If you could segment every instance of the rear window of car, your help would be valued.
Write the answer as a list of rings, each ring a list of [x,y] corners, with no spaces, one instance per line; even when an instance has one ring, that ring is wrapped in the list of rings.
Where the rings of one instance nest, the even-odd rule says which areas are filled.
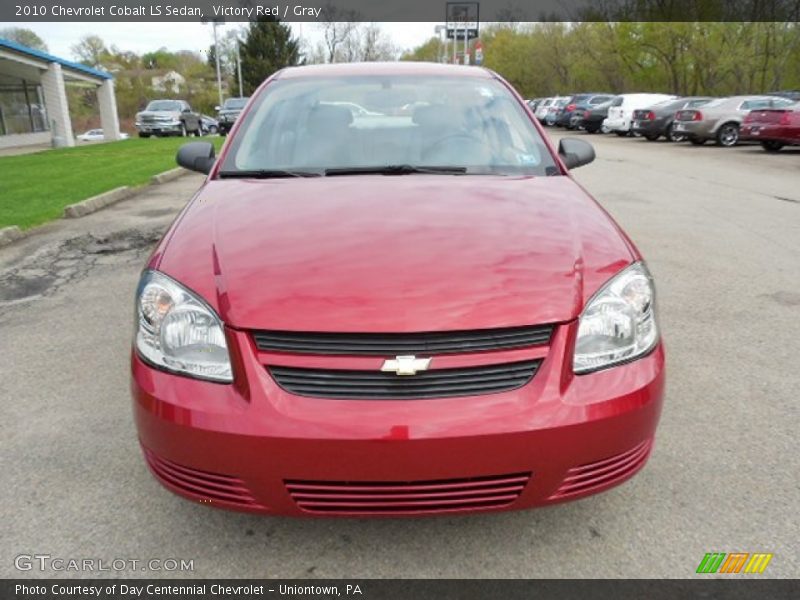
[[[548,175],[556,168],[554,159],[520,104],[504,85],[493,79],[472,77],[412,77],[404,75],[371,75],[350,77],[278,79],[266,87],[255,100],[227,154],[222,170],[312,170],[323,173],[326,169],[379,167],[397,165],[467,168],[467,174]]]

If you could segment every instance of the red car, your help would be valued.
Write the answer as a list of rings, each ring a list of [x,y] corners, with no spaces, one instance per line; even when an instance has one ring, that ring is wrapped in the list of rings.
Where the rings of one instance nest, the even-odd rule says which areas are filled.
[[[170,228],[150,258],[137,290],[131,393],[144,458],[157,479],[172,492],[211,506],[284,515],[409,515],[525,508],[583,497],[621,483],[641,469],[650,455],[662,404],[665,359],[657,325],[653,280],[632,241],[568,172],[595,158],[590,144],[565,138],[555,150],[522,100],[500,76],[482,68],[428,64],[374,64],[294,67],[274,74],[250,99],[217,160],[209,142],[190,142],[179,151],[178,164],[209,174],[207,180]]]
[[[800,145],[800,104],[796,104],[786,107],[751,111],[745,118],[741,128],[740,139],[760,142],[763,148],[769,152],[776,152],[788,145]]]

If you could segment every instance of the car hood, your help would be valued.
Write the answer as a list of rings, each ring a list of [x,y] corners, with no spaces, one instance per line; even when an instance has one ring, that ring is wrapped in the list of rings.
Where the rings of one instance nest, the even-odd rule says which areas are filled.
[[[634,248],[611,219],[570,177],[513,178],[509,177],[415,175],[411,176],[367,176],[258,180],[211,180],[204,186],[155,251],[150,264],[202,295],[229,325],[239,328],[318,331],[401,332],[484,328],[562,322],[577,318],[585,302],[603,283],[637,257]]]

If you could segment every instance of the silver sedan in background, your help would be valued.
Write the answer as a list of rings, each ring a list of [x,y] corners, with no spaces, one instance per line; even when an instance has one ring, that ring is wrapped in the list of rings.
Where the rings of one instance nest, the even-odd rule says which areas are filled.
[[[719,145],[726,147],[734,146],[738,143],[740,126],[744,119],[751,110],[758,110],[770,108],[779,108],[793,104],[792,100],[775,96],[734,96],[716,99],[696,108],[681,110],[677,112],[673,127],[675,134],[686,136],[692,144],[701,145],[712,138]]]

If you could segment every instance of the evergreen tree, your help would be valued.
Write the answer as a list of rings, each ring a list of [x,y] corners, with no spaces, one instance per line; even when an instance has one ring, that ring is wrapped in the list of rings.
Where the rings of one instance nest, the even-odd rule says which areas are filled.
[[[249,95],[267,78],[278,70],[287,66],[294,66],[300,63],[299,42],[292,36],[290,27],[273,18],[263,17],[258,20],[250,23],[246,38],[240,47],[243,85],[245,95]]]

